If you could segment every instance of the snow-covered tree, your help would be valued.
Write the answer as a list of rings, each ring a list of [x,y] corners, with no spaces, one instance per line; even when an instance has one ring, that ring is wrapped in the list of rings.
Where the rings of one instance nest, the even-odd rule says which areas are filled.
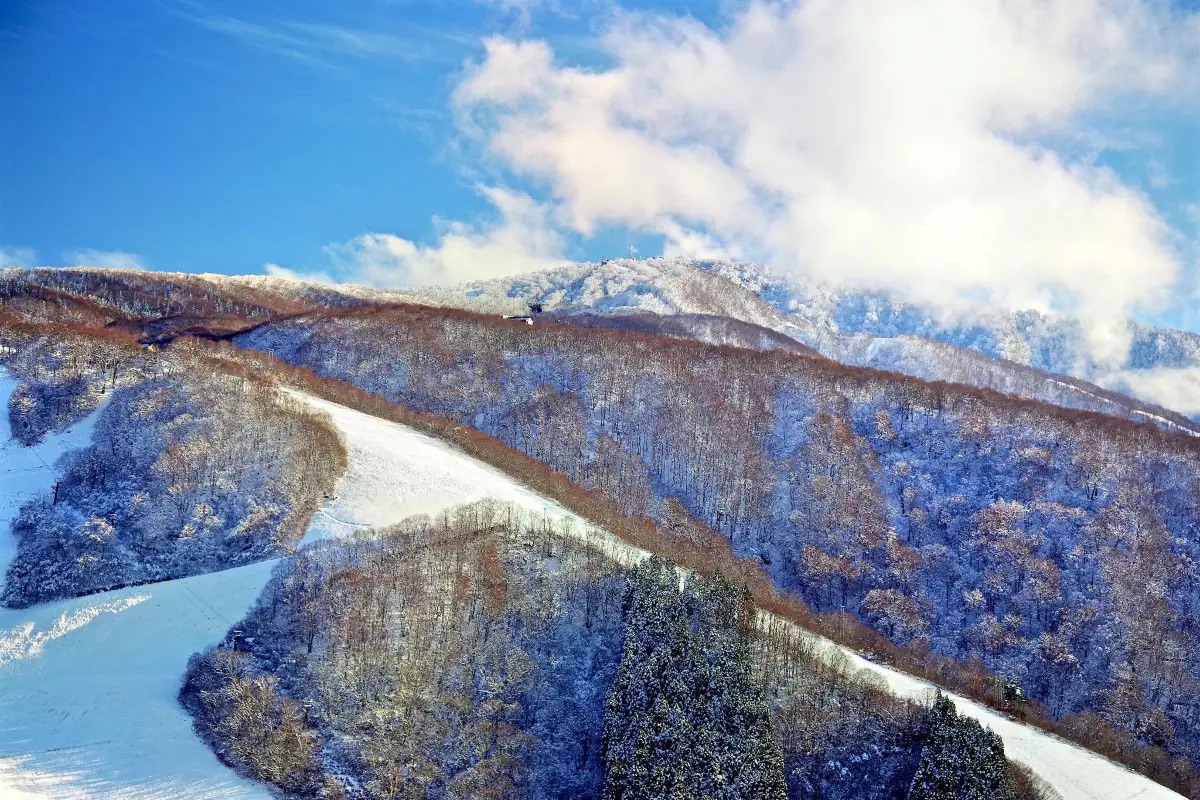
[[[1017,800],[1001,739],[991,731],[982,727],[976,720],[958,715],[953,703],[939,692],[929,717],[929,731],[909,795],[909,800]]]
[[[624,606],[625,636],[623,656],[606,708],[604,752],[605,800],[638,800],[656,798],[766,798],[780,800],[786,796],[780,748],[773,737],[763,691],[752,672],[744,631],[746,599],[735,587],[719,579],[712,583],[689,580],[681,592],[679,574],[671,563],[652,558],[632,570]]]

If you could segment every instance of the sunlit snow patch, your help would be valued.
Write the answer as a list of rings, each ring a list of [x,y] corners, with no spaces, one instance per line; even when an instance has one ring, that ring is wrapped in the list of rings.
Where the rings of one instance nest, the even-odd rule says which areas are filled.
[[[69,614],[65,610],[48,630],[36,631],[36,622],[26,621],[5,632],[0,632],[0,668],[12,661],[36,656],[41,654],[46,643],[62,637],[86,625],[104,613],[118,613],[147,600],[151,596],[143,594],[88,606],[75,610]]]

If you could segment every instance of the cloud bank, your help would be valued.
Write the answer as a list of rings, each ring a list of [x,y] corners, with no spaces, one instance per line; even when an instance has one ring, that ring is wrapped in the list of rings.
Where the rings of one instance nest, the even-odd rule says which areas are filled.
[[[0,245],[0,268],[26,268],[34,266],[36,258],[36,253],[32,248],[21,246],[12,246]]]
[[[934,299],[968,299],[1081,313],[1096,319],[1089,332],[1098,358],[1120,359],[1128,346],[1122,317],[1164,301],[1179,275],[1185,244],[1144,194],[1095,161],[1096,151],[1139,141],[1138,121],[1152,110],[1173,109],[1197,95],[1199,18],[1154,0],[1000,0],[879,3],[868,0],[811,0],[801,3],[751,2],[714,30],[691,18],[621,13],[602,38],[609,65],[589,70],[559,63],[548,43],[494,37],[454,92],[462,129],[480,141],[491,163],[545,192],[543,219],[561,221],[568,232],[586,237],[609,225],[663,234],[670,252],[710,255],[733,253],[826,279],[888,285]],[[402,246],[400,258],[420,260]]]
[[[63,258],[67,264],[105,269],[124,270],[146,270],[147,266],[143,258],[138,254],[122,251],[109,251],[93,249],[80,249],[63,252]]]
[[[1120,371],[1106,378],[1103,383],[1106,388],[1143,399],[1194,418],[1200,415],[1200,367],[1187,367],[1175,368],[1161,367],[1150,369]]]
[[[266,265],[267,274],[327,282],[344,281],[380,288],[408,288],[430,285],[447,285],[479,279],[514,275],[556,266],[564,262],[565,239],[548,215],[548,209],[524,194],[494,187],[480,187],[479,191],[495,210],[494,219],[474,224],[452,221],[438,223],[442,229],[435,244],[423,245],[390,233],[365,233],[347,242],[329,245],[326,249],[332,269],[313,272],[291,270],[276,264]]]

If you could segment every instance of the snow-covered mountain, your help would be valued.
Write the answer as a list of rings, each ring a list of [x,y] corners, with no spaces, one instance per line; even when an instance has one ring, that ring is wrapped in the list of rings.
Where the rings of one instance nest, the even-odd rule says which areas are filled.
[[[645,260],[620,259],[574,264],[523,276],[404,292],[267,277],[72,270],[2,271],[0,278],[15,294],[27,280],[86,301],[99,300],[120,317],[108,324],[141,336],[168,340],[181,333],[219,338],[266,319],[315,307],[348,307],[399,302],[421,302],[499,314],[524,314],[532,301],[551,313],[603,316],[626,315],[620,326],[711,343],[766,349],[780,345],[779,333],[841,363],[899,372],[926,379],[972,385],[1038,401],[1152,423],[1167,430],[1194,429],[1185,415],[1200,415],[1200,335],[1130,323],[1131,351],[1124,365],[1106,365],[1089,357],[1083,325],[1078,319],[980,306],[951,312],[879,291],[827,286],[780,273],[758,265],[657,258]],[[649,316],[634,324],[627,314],[658,315],[652,326]]]
[[[756,350],[772,350],[779,349],[814,355],[818,355],[816,351],[796,339],[762,326],[727,317],[702,314],[658,314],[651,312],[637,312],[598,314],[584,313],[549,315],[552,320],[581,327],[602,327],[681,339],[688,339],[714,345],[730,346]]]
[[[200,647],[217,641],[250,607],[269,577],[272,561],[229,570],[44,605],[26,611],[0,610],[0,660],[0,707],[13,714],[0,729],[0,797],[35,798],[267,798],[266,788],[236,775],[218,761],[192,733],[190,718],[174,699],[187,658]],[[564,509],[442,443],[390,422],[307,396],[306,400],[327,411],[348,443],[349,465],[335,497],[313,520],[307,539],[341,535],[363,527],[384,525],[414,513],[432,513],[483,497],[502,499],[550,516],[572,517]],[[1002,737],[1012,757],[1026,764],[1064,798],[1179,798],[1177,794],[1080,747],[1004,717],[966,699],[951,695],[963,714],[987,724]],[[798,629],[794,632],[834,664],[849,658],[854,668],[874,674],[881,685],[897,696],[922,699],[934,689],[930,684],[865,660],[858,655]],[[40,464],[28,471],[38,478],[5,498],[10,505],[52,484],[54,471]],[[83,422],[70,435],[74,443],[91,429]],[[627,547],[629,559],[638,560],[646,554]],[[67,438],[45,445],[60,449],[69,445]]]
[[[727,317],[785,333],[795,322],[788,313],[773,305],[749,288],[742,287],[715,271],[699,268],[695,262],[675,259],[622,259],[593,263],[578,263],[520,276],[472,283],[457,287],[423,289],[414,293],[425,299],[443,305],[500,313],[523,313],[528,302],[539,302],[545,310],[588,310],[599,313],[634,310],[659,314],[697,314]]]
[[[503,314],[524,313],[531,302],[558,314],[621,315],[648,313],[660,315],[725,317],[789,336],[829,358],[847,364],[898,372],[925,379],[967,384],[1056,405],[1152,423],[1166,429],[1200,433],[1200,427],[1185,416],[1200,410],[1179,399],[1175,380],[1200,372],[1200,335],[1130,323],[1134,344],[1127,364],[1113,369],[1089,357],[1080,320],[983,306],[953,315],[878,291],[831,287],[786,276],[757,265],[658,258],[644,260],[620,259],[573,264],[528,275],[418,291],[427,302]],[[711,336],[700,332],[690,338],[712,342]],[[1171,411],[1158,403],[1171,399]]]
[[[1115,364],[1095,358],[1087,342],[1084,321],[1076,317],[1025,310],[1014,311],[978,303],[953,309],[906,299],[893,292],[850,287],[837,287],[778,273],[759,265],[704,261],[695,266],[719,275],[764,299],[777,309],[810,324],[814,334],[865,334],[875,337],[920,336],[1038,369],[1072,376],[1192,415],[1200,411],[1200,404],[1172,386],[1192,382],[1200,364],[1200,335],[1191,332],[1157,327],[1130,321],[1126,323],[1130,346],[1125,361]]]
[[[1021,721],[1034,719],[1175,787],[1200,785],[1143,766],[1140,719],[1093,698],[1132,665],[1167,726],[1179,721],[1178,748],[1195,741],[1187,714],[1197,696],[1189,671],[1171,671],[1163,654],[1192,652],[1195,484],[1199,441],[1100,416],[1062,412],[1048,402],[1197,432],[1187,420],[1089,384],[925,336],[851,333],[789,313],[720,271],[685,262],[631,262],[576,266],[526,279],[431,293],[443,304],[487,308],[489,315],[453,313],[282,281],[68,273],[51,292],[9,281],[27,321],[10,311],[4,362],[32,388],[0,380],[13,423],[46,419],[40,445],[4,444],[0,478],[11,459],[24,476],[0,484],[0,517],[31,498],[72,525],[17,525],[18,543],[47,545],[28,561],[34,585],[60,562],[88,580],[33,607],[0,611],[0,794],[64,797],[266,796],[225,767],[277,785],[308,770],[280,760],[320,739],[322,773],[358,787],[357,750],[338,750],[346,728],[308,688],[333,686],[286,665],[305,662],[319,633],[280,575],[319,577],[306,588],[323,641],[314,658],[352,685],[374,693],[356,609],[377,609],[399,579],[437,599],[428,575],[385,545],[380,560],[358,560],[386,539],[451,531],[446,508],[488,496],[570,521],[506,549],[444,550],[470,569],[449,581],[464,613],[499,614],[509,594],[535,610],[559,606],[506,576],[572,581],[579,559],[549,545],[550,537],[617,544],[599,555],[624,566],[651,553],[685,553],[685,571],[728,562],[761,599],[801,590],[813,608],[863,618],[814,623],[801,606],[764,602],[756,619],[800,637],[877,710],[897,697],[923,699],[934,686],[910,675],[935,676],[964,714],[993,728],[1008,752],[1066,797],[1179,796]],[[181,532],[151,554],[207,553],[227,538],[268,528],[224,499],[254,497],[255,480],[234,468],[265,452],[294,473],[338,460],[337,474],[295,482],[314,500],[289,540],[318,540],[271,564],[189,559],[144,576],[109,555],[143,556],[124,510],[193,493],[164,519]],[[227,754],[258,751],[260,729],[232,730],[217,690],[260,709],[270,770]],[[192,436],[226,391],[255,408],[224,406],[220,417],[257,423],[217,437]],[[807,347],[807,340],[843,362],[984,386],[1041,403],[836,364]],[[111,464],[106,455],[175,420],[178,436]],[[317,381],[354,410],[290,389],[303,403],[277,403],[279,383]],[[849,751],[820,758],[853,791],[868,782],[845,777],[867,741],[847,738]],[[343,447],[280,448],[316,419]],[[549,627],[538,652],[578,656],[574,627]],[[1098,715],[1080,729],[1073,715],[1097,708],[1130,736],[1113,746]],[[432,514],[405,531],[369,532],[402,512]],[[452,522],[468,535],[489,529],[490,507]],[[1054,706],[1050,717],[1009,702],[1008,687]],[[187,660],[184,707],[207,726],[195,738],[174,694]],[[589,630],[594,598],[587,587],[570,600]],[[199,402],[177,400],[163,380],[197,385]],[[1146,575],[1170,575],[1160,603],[1142,589]],[[296,702],[325,716],[320,728],[300,728]],[[541,303],[532,326],[495,318]],[[361,728],[360,742],[393,742],[392,729]],[[552,712],[546,720],[587,719],[594,734],[604,716]],[[990,673],[964,672],[953,659],[984,658]],[[62,308],[89,322],[94,332],[60,324]],[[104,400],[100,413],[78,400],[95,384]],[[78,485],[92,486],[105,504],[80,504]],[[272,408],[291,415],[264,439]],[[133,426],[115,428],[105,420],[127,409]],[[412,430],[435,421],[442,444]],[[67,448],[89,448],[89,454],[47,463]],[[229,375],[228,381],[199,384],[195,372]],[[963,697],[1000,705],[1017,718],[999,715]],[[909,650],[894,645],[922,630],[929,634]],[[111,562],[125,579],[95,582]],[[384,754],[379,764],[409,764],[407,754]],[[0,529],[0,568],[13,556]],[[248,351],[264,348],[291,367]],[[612,586],[607,611],[621,605]],[[1117,537],[1098,549],[1096,535]]]

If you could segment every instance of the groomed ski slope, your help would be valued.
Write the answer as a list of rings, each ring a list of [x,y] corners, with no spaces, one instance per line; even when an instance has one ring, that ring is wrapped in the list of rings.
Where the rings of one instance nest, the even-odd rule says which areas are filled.
[[[268,562],[218,573],[106,593],[22,611],[0,611],[0,647],[23,654],[0,665],[0,798],[101,798],[143,800],[198,798],[270,798],[264,788],[243,780],[221,765],[191,731],[190,720],[174,699],[188,656],[220,638],[253,604],[274,563]],[[432,514],[489,496],[563,519],[574,518],[568,511],[441,442],[404,427],[304,395],[315,406],[328,411],[346,440],[350,463],[333,499],[315,518],[305,540],[388,524],[418,513]],[[961,712],[977,718],[1003,736],[1008,755],[1029,765],[1068,800],[1177,800],[1181,796],[1085,750],[952,695]],[[897,695],[916,697],[927,695],[931,685],[849,654],[854,665],[880,675]],[[43,468],[40,481],[28,480],[5,496],[14,503],[53,484],[53,473]],[[621,544],[614,548],[624,562],[645,555]],[[822,640],[829,651],[838,646]]]
[[[270,799],[269,791],[224,767],[192,731],[190,719],[175,698],[189,655],[219,640],[246,613],[268,579],[275,562],[265,562],[216,573],[109,592],[18,610],[0,610],[0,798],[85,798],[101,800],[223,800],[230,798]],[[332,501],[315,516],[306,540],[352,531],[360,526],[385,526],[415,514],[432,514],[489,496],[553,516],[571,517],[567,511],[439,441],[392,423],[313,399],[313,404],[329,411],[346,439],[350,463]],[[4,509],[13,509],[54,484],[54,470],[43,465],[12,482],[4,471]],[[83,425],[37,450],[49,464],[64,450],[86,444],[91,427]],[[14,461],[5,412],[1,464],[30,463]],[[0,532],[12,556],[7,517]],[[16,382],[2,386],[4,407]]]

